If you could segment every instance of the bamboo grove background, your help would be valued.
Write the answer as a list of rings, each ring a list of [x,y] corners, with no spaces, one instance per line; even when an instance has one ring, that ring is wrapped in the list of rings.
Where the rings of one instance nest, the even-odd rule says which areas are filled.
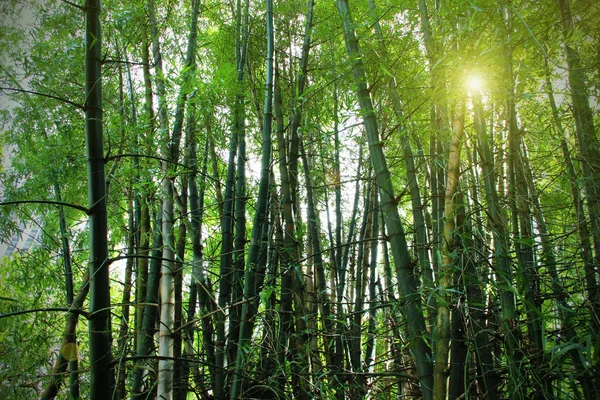
[[[597,99],[600,74],[600,5],[590,0],[523,1],[507,0],[263,1],[37,1],[13,0],[0,3],[0,79],[3,162],[0,237],[5,244],[36,227],[42,233],[32,251],[15,253],[0,263],[0,398],[78,399],[291,399],[596,399],[600,390],[600,152]]]

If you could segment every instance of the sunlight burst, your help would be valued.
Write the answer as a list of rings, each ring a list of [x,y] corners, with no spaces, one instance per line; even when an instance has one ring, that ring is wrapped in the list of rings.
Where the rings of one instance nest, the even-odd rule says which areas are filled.
[[[468,86],[470,90],[474,91],[478,91],[482,89],[483,83],[482,78],[476,75],[471,75],[468,79]]]

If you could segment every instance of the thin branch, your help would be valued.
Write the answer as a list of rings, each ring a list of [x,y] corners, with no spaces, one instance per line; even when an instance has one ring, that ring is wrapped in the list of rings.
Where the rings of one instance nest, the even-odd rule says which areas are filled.
[[[152,159],[171,164],[184,168],[188,171],[193,171],[204,176],[208,179],[214,182],[218,180],[212,176],[202,171],[185,164],[178,162],[166,159],[162,157],[149,155],[139,154],[115,154],[117,155],[108,156],[104,159],[107,163],[110,161],[117,160],[121,158],[127,157],[138,158],[145,158]]]
[[[157,156],[138,154],[118,154],[111,156],[107,156],[105,160],[108,164],[109,161],[117,160],[121,158],[129,157],[133,157],[154,159],[159,161],[171,163],[175,165],[187,168],[185,165],[180,163],[171,161],[161,157]]]
[[[63,98],[49,94],[28,90],[16,88],[0,87],[0,91],[12,91],[36,95],[53,99],[66,103],[75,107],[85,112],[85,106]]]
[[[192,363],[208,366],[211,366],[215,368],[223,368],[207,362],[201,361],[200,359],[196,358],[172,357],[167,356],[149,355],[141,356],[137,356],[121,357],[120,359],[116,359],[112,361],[113,366],[114,365],[130,361],[157,360],[163,360],[186,361]]]
[[[162,261],[174,262],[178,262],[183,264],[184,265],[188,264],[192,266],[192,262],[182,262],[178,260],[174,259],[169,259],[161,257],[157,257],[153,256],[137,254],[125,254],[127,255],[122,255],[111,258],[110,257],[107,261],[109,265],[117,261],[127,259],[146,259],[150,260],[154,259]]]
[[[78,5],[67,0],[60,0],[63,2],[78,9],[82,11],[85,11],[85,8]]]
[[[130,61],[126,60],[106,59],[104,59],[103,62],[105,64],[126,64],[136,66],[140,66],[149,65],[142,62]]]
[[[56,205],[60,205],[76,209],[81,211],[89,215],[90,211],[88,208],[81,206],[73,204],[62,202],[46,200],[23,200],[19,201],[12,201],[0,202],[0,206],[8,205],[23,204],[43,204]]]
[[[89,313],[85,311],[79,309],[69,308],[58,308],[43,308],[24,310],[0,314],[0,319],[7,317],[22,315],[31,313],[42,312],[65,312],[72,313],[84,316],[85,318],[89,318]]]

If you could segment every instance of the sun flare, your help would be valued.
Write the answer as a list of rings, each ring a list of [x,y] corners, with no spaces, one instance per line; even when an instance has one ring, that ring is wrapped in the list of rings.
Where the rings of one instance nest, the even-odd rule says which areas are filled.
[[[480,76],[475,75],[471,75],[468,79],[468,86],[470,90],[474,91],[478,91],[482,89],[483,83],[483,82]]]

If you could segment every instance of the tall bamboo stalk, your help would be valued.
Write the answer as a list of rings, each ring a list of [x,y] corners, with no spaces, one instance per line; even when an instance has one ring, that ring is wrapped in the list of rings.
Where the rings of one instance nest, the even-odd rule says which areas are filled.
[[[502,309],[501,317],[505,337],[506,353],[509,370],[508,383],[508,394],[511,399],[522,399],[524,395],[521,383],[522,378],[520,364],[523,357],[520,344],[520,328],[518,323],[515,296],[515,289],[513,283],[513,274],[510,262],[509,254],[507,218],[499,204],[493,160],[485,125],[482,98],[481,93],[475,92],[473,96],[473,106],[475,127],[478,142],[477,146],[480,158],[483,175],[488,217],[493,236],[494,252],[494,262]]]
[[[425,400],[431,400],[433,383],[432,374],[431,351],[424,338],[426,334],[425,321],[416,279],[414,273],[414,267],[411,261],[404,230],[400,218],[391,177],[383,150],[384,143],[379,136],[378,122],[375,114],[360,50],[347,0],[338,0],[337,5],[339,13],[343,21],[344,33],[347,51],[351,63],[360,106],[373,166],[380,195],[382,211],[385,216],[385,221],[391,246],[403,303],[403,308],[408,325],[411,347],[415,360],[421,384],[422,395]]]
[[[439,266],[437,283],[440,291],[438,299],[434,337],[435,354],[434,373],[434,399],[444,400],[447,395],[447,378],[452,369],[464,367],[460,365],[450,365],[449,360],[450,341],[452,333],[451,307],[453,296],[451,292],[455,285],[455,271],[459,269],[454,258],[456,226],[455,222],[456,212],[455,195],[458,187],[460,174],[460,152],[464,130],[464,100],[457,107],[453,121],[453,134],[451,140],[447,168],[447,182],[445,195],[443,240],[442,247],[442,262]],[[452,383],[457,384],[456,379]]]
[[[108,224],[106,198],[105,163],[102,120],[103,113],[102,102],[102,37],[100,21],[101,4],[100,0],[87,0],[84,9],[86,17],[85,42],[86,55],[85,60],[85,85],[86,155],[87,161],[90,253],[89,258],[90,290],[89,346],[90,350],[90,399],[111,399],[114,383],[114,370],[112,362],[112,340],[110,316],[110,285],[108,255]]]
[[[160,266],[163,253],[163,238],[161,229],[162,225],[162,213],[159,209],[154,217],[153,232],[153,238],[151,254],[149,265],[148,280],[144,304],[144,308],[142,326],[137,353],[138,357],[147,357],[154,351],[154,336],[158,320],[159,310],[158,300],[160,275]],[[144,379],[149,369],[147,367],[148,361],[144,360],[137,363],[134,373],[131,400],[141,400],[147,398],[152,385],[144,386]]]
[[[272,141],[271,137],[273,114],[274,49],[273,0],[266,0],[266,17],[267,39],[266,74],[265,95],[262,142],[261,172],[259,185],[258,198],[248,253],[246,271],[244,275],[244,298],[249,299],[242,304],[238,344],[235,362],[235,367],[230,395],[231,400],[238,399],[242,382],[242,372],[245,362],[246,348],[251,340],[254,323],[254,318],[258,310],[258,294],[264,278],[264,266],[259,263],[261,247],[264,229],[268,222],[269,186],[271,157],[272,153]]]

